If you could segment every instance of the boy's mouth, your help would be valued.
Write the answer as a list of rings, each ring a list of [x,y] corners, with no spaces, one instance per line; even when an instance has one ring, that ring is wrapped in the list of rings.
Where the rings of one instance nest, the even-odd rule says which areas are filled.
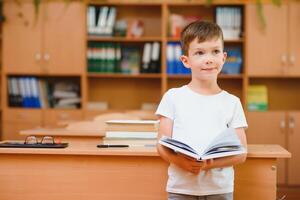
[[[200,69],[203,71],[207,71],[208,72],[216,70],[216,68],[204,68]]]

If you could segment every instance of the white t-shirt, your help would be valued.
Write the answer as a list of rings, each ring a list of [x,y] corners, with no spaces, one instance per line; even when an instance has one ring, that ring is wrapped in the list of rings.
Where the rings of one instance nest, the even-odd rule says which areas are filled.
[[[172,137],[187,143],[199,144],[199,147],[205,148],[207,144],[227,127],[238,128],[248,126],[245,117],[239,98],[224,91],[214,95],[202,95],[193,91],[186,85],[179,88],[174,88],[167,91],[164,95],[155,114],[169,118],[173,120],[173,128]],[[232,167],[221,168],[217,168],[207,171],[201,171],[197,176],[180,168],[173,164],[170,164],[168,171],[169,177],[167,185],[167,192],[201,196],[204,195],[219,194],[233,192],[234,182],[234,172]]]

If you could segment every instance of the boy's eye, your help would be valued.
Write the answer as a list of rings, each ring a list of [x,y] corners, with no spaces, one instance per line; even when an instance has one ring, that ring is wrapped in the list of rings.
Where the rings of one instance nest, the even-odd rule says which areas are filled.
[[[221,51],[217,49],[213,51],[215,54],[221,53],[219,52]]]
[[[203,55],[205,53],[201,51],[198,51],[194,54],[197,55]]]

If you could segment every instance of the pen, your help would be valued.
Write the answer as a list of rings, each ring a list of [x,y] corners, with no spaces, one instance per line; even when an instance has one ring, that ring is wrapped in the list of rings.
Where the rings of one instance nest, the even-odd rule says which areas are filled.
[[[101,144],[97,145],[97,147],[102,148],[113,148],[117,147],[115,148],[122,147],[129,147],[129,145],[116,145],[118,144],[115,145],[111,144],[113,145],[107,144]]]

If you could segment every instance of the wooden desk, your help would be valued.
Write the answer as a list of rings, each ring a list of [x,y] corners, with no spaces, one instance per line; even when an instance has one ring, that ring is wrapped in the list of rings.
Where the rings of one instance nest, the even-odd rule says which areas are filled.
[[[135,147],[124,149],[97,149],[95,145],[86,143],[77,144],[73,143],[66,149],[0,149],[0,200],[21,200],[25,199],[36,200],[83,200],[93,200],[97,199],[118,200],[166,200],[165,186],[167,178],[167,164],[158,155],[155,148]],[[289,158],[291,154],[284,149],[277,145],[249,145],[249,152],[247,161],[243,164],[236,167],[235,180],[235,200],[272,200],[276,199],[276,158]]]
[[[47,136],[52,136],[57,139],[59,138],[61,142],[76,143],[91,143],[96,144],[101,142],[103,137],[105,136],[105,130],[99,131],[83,131],[69,130],[65,128],[48,128],[50,129],[44,128],[38,128],[40,129],[24,130],[20,131],[20,135],[28,136],[30,135],[34,135],[39,138],[41,138],[44,136],[49,135]]]

